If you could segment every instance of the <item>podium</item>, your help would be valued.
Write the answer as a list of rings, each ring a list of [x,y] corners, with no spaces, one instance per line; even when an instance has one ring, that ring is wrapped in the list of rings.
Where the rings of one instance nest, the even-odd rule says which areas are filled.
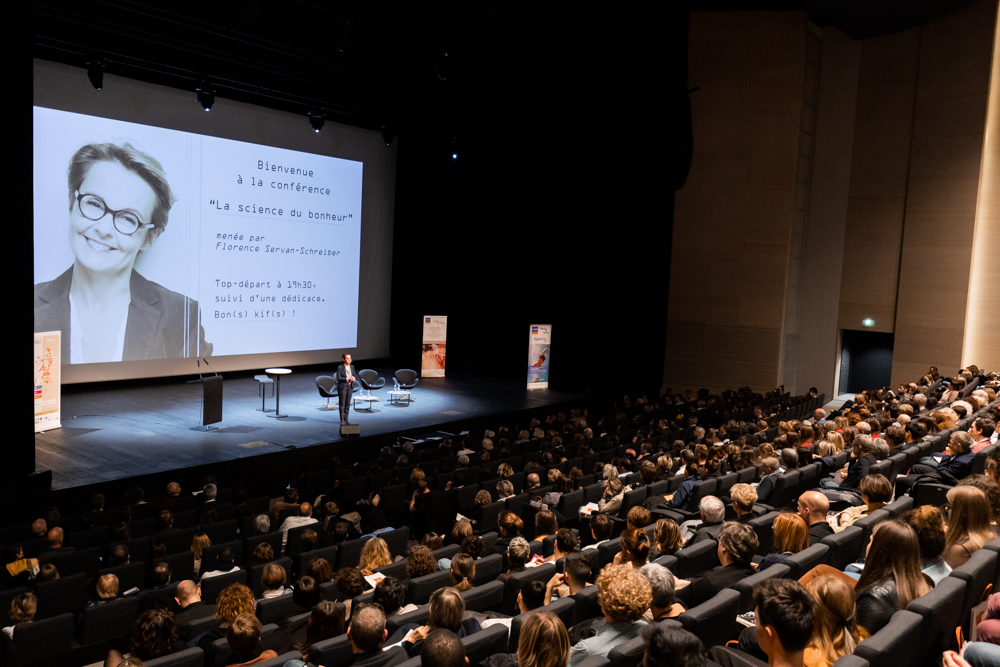
[[[200,378],[191,382],[200,382],[203,388],[202,415],[201,424],[191,430],[208,431],[210,425],[221,422],[223,418],[223,376],[217,374],[213,376]]]

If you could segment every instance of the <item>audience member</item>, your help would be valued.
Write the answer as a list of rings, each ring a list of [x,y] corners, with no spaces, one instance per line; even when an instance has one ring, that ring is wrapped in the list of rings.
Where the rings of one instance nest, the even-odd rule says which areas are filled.
[[[828,498],[818,491],[806,491],[799,496],[798,503],[798,513],[805,521],[808,527],[810,546],[819,542],[825,537],[835,533],[827,520],[830,504]]]
[[[595,635],[579,641],[571,647],[569,665],[576,665],[592,655],[606,656],[614,647],[639,635],[644,623],[640,618],[649,607],[652,600],[650,584],[641,574],[629,565],[616,565],[612,564],[604,568],[597,580],[598,599],[604,619],[593,626]]]
[[[354,656],[352,667],[392,667],[406,661],[408,657],[406,651],[398,645],[382,651],[382,646],[388,637],[385,616],[381,610],[372,605],[360,605],[352,617],[347,632],[347,637],[351,645]]]
[[[657,622],[678,616],[685,611],[684,605],[675,601],[676,581],[674,575],[663,566],[653,563],[648,563],[640,569],[640,573],[649,581],[651,589],[651,598],[650,609],[643,615],[648,621]]]
[[[783,511],[775,520],[772,526],[773,530],[773,552],[765,556],[758,566],[758,571],[763,571],[775,564],[781,563],[789,557],[804,550],[809,547],[809,531],[805,521],[801,515]]]
[[[949,490],[947,494],[948,509],[946,543],[944,558],[948,565],[955,568],[967,562],[974,552],[996,537],[996,529],[990,525],[991,510],[985,494],[980,490],[971,486],[958,486]]]
[[[920,570],[920,552],[916,533],[909,525],[897,520],[883,522],[875,526],[866,553],[866,561],[856,588],[857,622],[872,635],[884,626],[895,611],[906,608],[911,601],[928,592],[932,588]]]
[[[692,579],[685,601],[690,608],[706,601],[715,595],[717,591],[728,587],[740,580],[756,573],[751,563],[759,544],[755,531],[749,525],[733,522],[726,522],[720,531],[717,552],[721,567],[709,571]]]

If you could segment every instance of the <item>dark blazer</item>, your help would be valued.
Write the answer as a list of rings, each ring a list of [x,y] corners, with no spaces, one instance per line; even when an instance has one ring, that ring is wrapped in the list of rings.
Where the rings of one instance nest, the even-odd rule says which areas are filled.
[[[348,376],[353,376],[357,379],[357,373],[353,364],[349,365],[342,363],[337,368],[335,377],[336,377],[338,384],[346,384]]]
[[[197,302],[148,280],[133,270],[130,279],[131,301],[128,312],[122,361],[129,361],[196,356],[211,356],[214,347],[205,341],[204,328],[199,325],[199,310]],[[62,334],[62,361],[67,364],[71,357],[70,346],[71,342],[69,293],[72,282],[73,266],[53,281],[37,284],[34,288],[34,331],[60,330]]]
[[[876,462],[875,458],[870,452],[861,457],[852,460],[848,467],[848,472],[839,486],[840,489],[849,490],[859,489],[860,479],[868,474],[870,469]]]

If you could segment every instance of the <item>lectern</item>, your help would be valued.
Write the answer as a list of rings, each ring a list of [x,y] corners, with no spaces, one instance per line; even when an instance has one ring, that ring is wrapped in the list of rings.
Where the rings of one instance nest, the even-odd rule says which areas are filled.
[[[203,389],[203,406],[201,424],[192,430],[206,431],[211,424],[222,422],[223,416],[223,376],[217,375],[200,378],[194,382],[201,382]]]

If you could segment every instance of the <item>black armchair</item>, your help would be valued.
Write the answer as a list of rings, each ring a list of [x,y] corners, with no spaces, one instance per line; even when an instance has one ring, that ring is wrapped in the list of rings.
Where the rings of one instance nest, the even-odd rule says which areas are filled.
[[[371,398],[371,391],[374,390],[380,389],[385,386],[385,378],[379,377],[376,371],[369,369],[364,369],[358,372],[358,378],[362,388],[368,392],[368,397]]]
[[[329,398],[334,398],[338,396],[336,389],[336,379],[331,376],[320,376],[316,378],[316,385],[321,396],[327,399],[326,410],[332,409],[329,402]]]
[[[407,390],[415,388],[415,387],[419,380],[418,374],[414,371],[409,369],[400,369],[395,372],[394,377],[394,381],[399,383],[401,389]]]

